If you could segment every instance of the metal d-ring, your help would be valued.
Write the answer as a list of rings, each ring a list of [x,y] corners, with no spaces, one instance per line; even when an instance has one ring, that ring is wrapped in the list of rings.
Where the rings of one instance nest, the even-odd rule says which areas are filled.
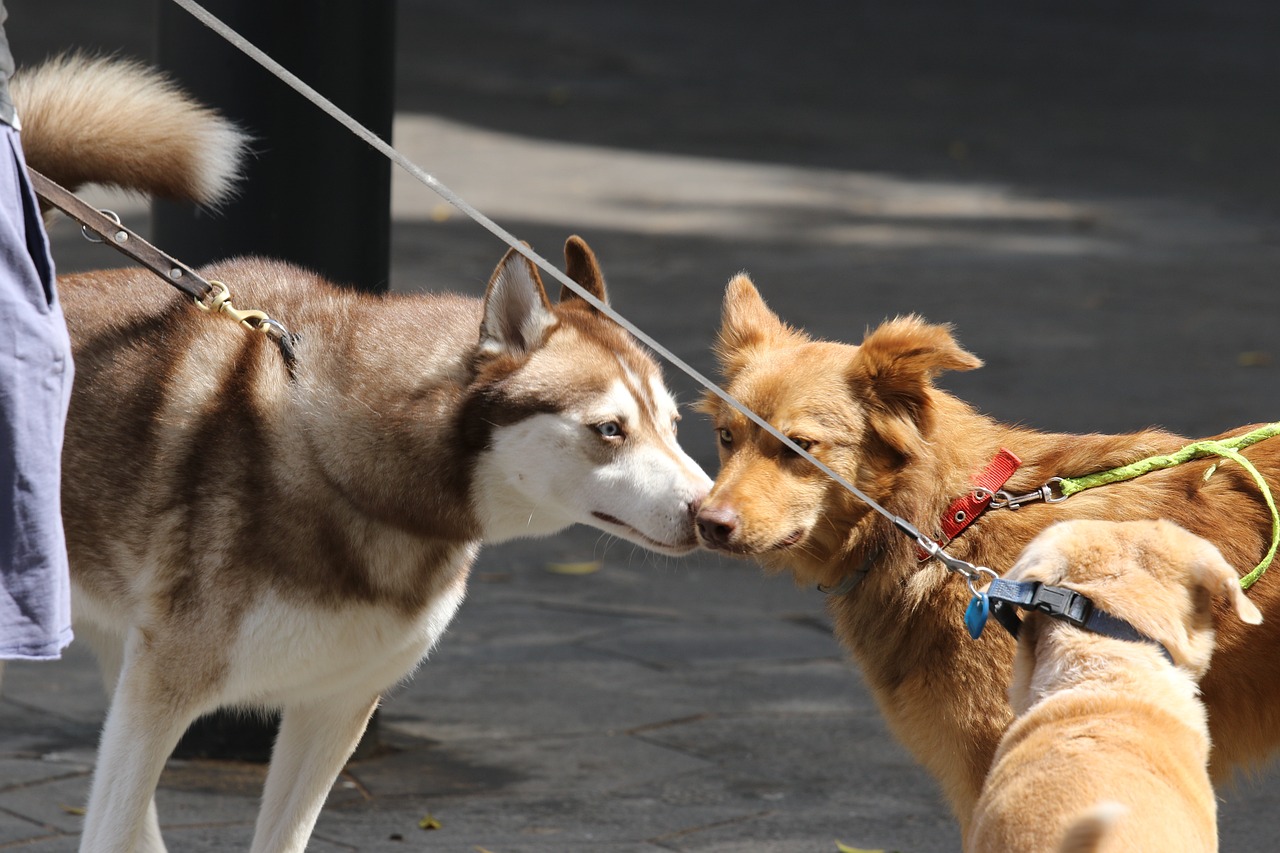
[[[989,568],[975,565],[973,573],[966,575],[966,583],[970,592],[975,597],[979,595],[975,587],[975,580],[984,573],[990,576],[992,581],[998,578],[998,574]]]
[[[87,225],[82,225],[82,234],[87,241],[99,244],[107,242],[104,238],[94,236],[90,231]],[[115,222],[115,224],[122,226],[122,221],[119,215],[114,211],[107,209],[101,209],[99,212]]]

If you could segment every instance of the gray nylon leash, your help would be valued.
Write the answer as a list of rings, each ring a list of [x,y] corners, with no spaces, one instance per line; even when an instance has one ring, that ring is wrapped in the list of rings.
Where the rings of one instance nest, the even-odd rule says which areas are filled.
[[[172,0],[198,20],[273,74],[369,145],[398,165],[449,203],[490,232],[564,286],[571,290],[680,370],[828,476],[890,522],[932,556],[937,558],[949,568],[973,580],[977,570],[973,565],[950,556],[930,538],[924,536],[908,521],[890,512],[794,442],[758,415],[603,302],[599,300],[492,220],[475,208],[435,177],[420,167],[201,6],[192,0]]]

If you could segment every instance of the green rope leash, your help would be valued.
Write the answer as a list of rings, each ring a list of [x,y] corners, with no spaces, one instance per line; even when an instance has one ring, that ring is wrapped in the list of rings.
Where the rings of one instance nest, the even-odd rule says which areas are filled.
[[[1121,467],[1076,478],[1063,478],[1058,485],[1063,499],[1090,488],[1133,479],[1155,470],[1173,467],[1198,458],[1216,455],[1235,462],[1247,471],[1259,487],[1272,519],[1272,536],[1270,549],[1254,569],[1241,579],[1241,587],[1249,589],[1271,564],[1280,546],[1280,516],[1267,483],[1255,466],[1238,451],[1243,448],[1280,434],[1280,421],[1242,435],[1222,440],[1206,440],[1193,443],[1171,454],[1147,458]]]

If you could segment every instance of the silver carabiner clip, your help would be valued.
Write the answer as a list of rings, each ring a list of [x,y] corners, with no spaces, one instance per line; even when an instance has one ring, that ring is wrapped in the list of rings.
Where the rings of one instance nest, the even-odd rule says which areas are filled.
[[[996,492],[992,499],[990,507],[996,509],[1006,509],[1015,510],[1025,505],[1038,502],[1055,503],[1065,501],[1067,496],[1061,492],[1062,477],[1052,477],[1043,485],[1034,491],[1024,494],[1015,496],[1005,491]]]

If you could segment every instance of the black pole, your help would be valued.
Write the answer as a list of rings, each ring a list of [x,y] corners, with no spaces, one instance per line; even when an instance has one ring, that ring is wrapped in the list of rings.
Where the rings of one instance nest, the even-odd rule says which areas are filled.
[[[390,163],[382,156],[169,0],[158,0],[157,61],[184,89],[230,118],[253,136],[253,150],[236,200],[214,213],[168,202],[153,203],[153,234],[156,245],[194,266],[237,255],[255,254],[291,261],[318,272],[336,283],[371,291],[388,290],[390,261]],[[394,104],[395,0],[203,0],[204,7],[384,139],[390,140]],[[261,761],[268,759],[277,722],[221,711],[193,724],[175,755]],[[376,718],[356,754],[369,753],[377,744]]]
[[[157,62],[200,101],[216,107],[255,138],[240,196],[226,208],[213,213],[163,201],[153,206],[156,243],[191,265],[241,254],[258,254],[300,263],[336,282],[367,290],[386,291],[389,281],[390,213],[390,162],[169,0],[159,0]],[[207,0],[202,5],[381,137],[390,140],[393,106],[395,0]]]

